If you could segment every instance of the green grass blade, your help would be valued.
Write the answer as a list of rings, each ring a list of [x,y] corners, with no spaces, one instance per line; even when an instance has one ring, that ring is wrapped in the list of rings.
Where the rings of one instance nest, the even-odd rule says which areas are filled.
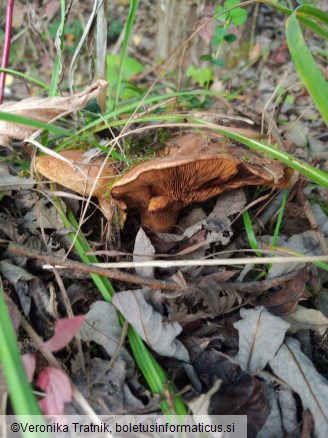
[[[323,27],[319,25],[311,19],[307,18],[305,13],[299,16],[299,18],[303,25],[304,25],[309,29],[318,35],[323,38],[328,39],[328,30]],[[285,7],[276,3],[272,1],[266,0],[258,0],[259,2],[267,4],[273,7],[289,16],[293,13],[293,10]],[[323,16],[324,15],[316,13],[317,17],[312,16],[322,22]],[[302,8],[312,8],[311,6],[302,6]],[[325,13],[316,8],[313,8],[318,11]]]
[[[276,246],[277,245],[277,241],[279,234],[285,209],[287,198],[287,192],[285,189],[283,197],[276,224],[272,241],[272,246]]]
[[[27,118],[22,116],[16,115],[10,113],[4,112],[0,112],[0,120],[29,126],[44,130],[61,136],[66,136],[70,134],[69,131],[59,128],[56,126],[52,124],[48,124],[32,119]]]
[[[288,18],[286,25],[286,31],[287,43],[298,75],[312,97],[326,124],[328,125],[328,85],[305,42],[297,16],[297,11]]]
[[[243,217],[245,228],[249,242],[251,247],[255,252],[258,257],[262,257],[262,255],[260,251],[259,253],[259,248],[254,231],[251,219],[248,211],[243,212]]]
[[[328,189],[328,173],[314,167],[300,160],[285,152],[275,148],[271,145],[266,144],[254,139],[250,139],[242,135],[232,132],[227,129],[221,128],[213,124],[206,123],[207,126],[221,134],[248,146],[252,149],[260,151],[267,154],[271,157],[277,159],[288,166],[299,172],[319,185]],[[202,120],[193,118],[193,120],[198,122],[200,126],[206,124]]]
[[[35,84],[46,90],[49,90],[49,86],[43,82],[40,81],[21,72],[14,70],[13,70],[6,68],[0,68],[0,72],[4,72],[13,75],[18,76],[23,78],[27,81]]]
[[[121,53],[120,64],[119,68],[118,79],[116,87],[115,94],[114,109],[117,105],[119,100],[120,94],[120,90],[121,86],[124,67],[126,56],[127,48],[130,36],[133,26],[135,18],[139,3],[139,0],[130,0],[130,6],[127,20],[125,29],[124,36]]]
[[[40,420],[42,419],[42,415],[36,399],[28,382],[18,349],[16,337],[7,308],[4,297],[4,293],[2,288],[0,288],[0,361],[2,365],[3,372],[7,385],[12,405],[16,415],[34,415],[41,416]]]

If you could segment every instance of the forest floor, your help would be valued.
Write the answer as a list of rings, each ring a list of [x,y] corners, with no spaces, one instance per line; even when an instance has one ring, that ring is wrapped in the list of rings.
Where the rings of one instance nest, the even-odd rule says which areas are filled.
[[[115,173],[124,174],[129,166],[154,160],[160,150],[164,161],[169,148],[189,145],[193,162],[205,149],[223,143],[222,161],[239,169],[234,176],[215,176],[201,186],[206,189],[224,180],[223,194],[184,204],[173,228],[161,233],[141,225],[135,201],[127,214],[109,200],[97,207],[105,191],[87,201],[78,190],[67,192],[61,185],[47,184],[35,171],[35,155],[40,143],[58,151],[62,141],[54,133],[44,134],[27,143],[14,133],[2,120],[0,166],[0,276],[22,357],[34,388],[44,391],[40,406],[46,414],[80,414],[92,410],[96,415],[161,413],[160,402],[164,397],[170,407],[176,402],[167,387],[155,394],[133,350],[133,335],[144,340],[159,365],[164,369],[189,412],[219,415],[247,415],[248,437],[322,437],[328,434],[328,263],[295,261],[295,256],[328,256],[328,191],[296,172],[287,179],[284,165],[245,148],[241,156],[236,153],[236,144],[186,126],[192,116],[234,131],[269,141],[296,159],[328,173],[328,134],[325,124],[294,69],[286,41],[284,16],[261,4],[254,19],[253,38],[246,58],[232,67],[215,68],[207,94],[203,79],[204,69],[181,71],[183,99],[169,98],[156,108],[156,103],[141,104],[140,120],[130,120],[131,111],[117,115],[117,121],[129,120],[129,136],[122,140],[118,137],[126,128],[122,123],[100,130],[64,143],[68,148],[86,151],[89,147],[115,145]],[[15,3],[13,39],[9,68],[49,84],[52,73],[60,2]],[[145,94],[158,78],[154,94],[172,94],[180,77],[178,70],[159,76],[161,65],[155,64],[156,2],[141,0],[128,49],[123,108]],[[69,64],[92,9],[92,2],[82,2],[80,9],[71,10],[64,37],[62,95],[67,97]],[[74,133],[96,120],[90,111],[65,117],[65,104],[52,101],[48,108],[42,99],[35,107],[36,119],[49,121]],[[47,97],[47,92],[23,77],[8,75],[4,102],[14,101],[19,105],[18,114],[32,117],[31,108],[22,101],[30,96]],[[113,66],[122,44],[120,37],[129,8],[127,1],[114,1],[109,4],[108,43],[108,65]],[[84,51],[75,70],[75,89],[82,90],[89,85],[92,45],[89,40],[90,59]],[[307,42],[318,61],[324,77],[328,79],[327,46],[307,30]],[[62,184],[71,166],[50,155],[48,165],[57,175],[43,173],[46,179]],[[105,268],[111,283],[93,280],[99,272],[91,269],[96,256],[99,262],[116,263],[115,269]],[[83,240],[77,242],[86,252],[83,268],[73,229],[75,216]],[[168,127],[160,116],[186,114],[183,128],[176,120]],[[222,48],[222,56],[233,61],[233,43]],[[171,205],[171,201],[154,189],[151,198]],[[101,82],[96,91],[84,91],[87,101],[102,93]],[[4,400],[7,389],[0,369],[0,400]],[[117,310],[137,333],[132,335],[116,314]],[[72,173],[88,172],[80,163]],[[76,101],[69,112],[83,108]],[[274,255],[277,262],[260,259]],[[44,114],[53,110],[55,118]],[[156,174],[149,186],[155,187]],[[50,386],[59,388],[55,395]],[[156,267],[146,264],[156,260]]]

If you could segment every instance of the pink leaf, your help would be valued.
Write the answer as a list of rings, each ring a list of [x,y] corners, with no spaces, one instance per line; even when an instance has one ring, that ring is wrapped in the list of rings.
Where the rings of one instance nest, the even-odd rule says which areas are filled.
[[[26,372],[28,381],[31,382],[33,378],[35,372],[36,364],[36,358],[34,354],[30,353],[29,353],[21,356],[22,361]]]
[[[80,315],[72,318],[67,318],[59,320],[55,323],[55,332],[53,336],[47,341],[43,343],[43,347],[51,352],[59,350],[65,347],[72,339],[76,334],[82,325],[84,321],[85,317],[84,315]]]
[[[47,393],[46,397],[39,402],[41,408],[45,415],[62,415],[64,410],[64,403],[72,401],[72,393],[70,381],[66,374],[59,369],[48,367],[43,370],[39,375],[37,381],[37,385]]]

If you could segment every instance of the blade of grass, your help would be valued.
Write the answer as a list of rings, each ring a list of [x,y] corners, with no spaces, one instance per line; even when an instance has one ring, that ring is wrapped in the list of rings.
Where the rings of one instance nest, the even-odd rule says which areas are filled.
[[[31,425],[36,424],[46,424],[44,417],[43,417],[31,387],[27,379],[26,375],[17,346],[17,342],[15,333],[7,308],[4,297],[4,292],[2,287],[0,287],[0,359],[10,398],[14,411],[17,416],[28,416],[23,420],[30,422]],[[48,434],[32,431],[28,436],[35,437],[49,437]]]
[[[4,120],[9,122],[16,123],[33,127],[40,129],[42,129],[46,131],[51,132],[57,135],[63,136],[67,136],[70,134],[69,131],[63,129],[56,126],[52,124],[46,124],[36,120],[27,118],[22,116],[16,115],[9,113],[0,111],[0,120]]]
[[[139,336],[130,325],[128,331],[128,336],[131,348],[138,366],[142,372],[151,390],[154,394],[158,394],[164,399],[160,406],[164,413],[170,411],[171,407],[169,403],[165,401],[166,393],[166,386],[168,392],[172,398],[172,403],[175,408],[178,415],[186,415],[187,409],[181,397],[174,395],[177,391],[174,385],[168,385],[168,377],[162,368],[152,355]],[[74,245],[82,260],[87,263],[97,263],[97,256],[85,256],[85,252],[92,250],[84,237],[71,232],[69,236],[74,241]],[[106,301],[110,302],[115,291],[108,278],[98,276],[94,274],[90,274],[93,280]],[[56,203],[65,227],[70,228],[78,229],[78,224],[72,212],[68,212],[67,217],[59,201],[57,198]],[[124,321],[123,317],[119,313],[120,322],[123,323]]]
[[[19,71],[6,68],[0,68],[0,72],[4,72],[10,74],[24,78],[27,81],[35,84],[41,87],[42,89],[49,90],[49,86],[43,82],[36,79]]]
[[[120,95],[120,91],[124,66],[126,58],[127,47],[134,22],[139,3],[139,0],[130,0],[130,6],[127,20],[124,33],[124,37],[122,47],[120,61],[118,79],[115,92],[114,110],[117,105],[119,100]]]
[[[260,151],[267,154],[271,157],[276,159],[304,175],[311,180],[324,188],[328,188],[328,173],[325,172],[297,159],[291,155],[285,152],[275,148],[271,145],[266,144],[254,139],[250,139],[241,134],[237,134],[226,129],[219,127],[215,124],[207,123],[202,120],[194,118],[189,118],[200,125],[206,126],[215,131],[232,139],[244,144],[252,149]]]
[[[314,21],[310,19],[305,16],[300,16],[300,21],[309,29],[318,35],[323,38],[328,39],[328,33],[327,29],[323,27]],[[285,7],[272,1],[266,0],[258,0],[259,2],[264,3],[273,7],[278,10],[279,10],[289,16],[294,12],[293,10]],[[317,14],[317,17],[313,17],[321,21],[323,16],[321,14]],[[314,8],[318,11],[323,12],[316,8]],[[305,7],[309,7],[311,6],[307,6]]]
[[[286,25],[286,34],[288,47],[296,70],[301,80],[304,84],[314,101],[326,124],[328,125],[328,108],[327,104],[328,100],[328,84],[321,72],[305,42],[298,18],[298,8],[288,19]]]
[[[272,241],[272,246],[276,246],[281,226],[284,213],[287,199],[288,192],[285,189],[283,196],[280,209],[279,208],[279,212],[276,224]]]
[[[259,249],[257,241],[255,236],[253,227],[251,219],[248,211],[243,212],[243,217],[245,228],[249,242],[251,247],[255,252],[258,257],[262,257],[262,256],[261,252],[258,252]]]

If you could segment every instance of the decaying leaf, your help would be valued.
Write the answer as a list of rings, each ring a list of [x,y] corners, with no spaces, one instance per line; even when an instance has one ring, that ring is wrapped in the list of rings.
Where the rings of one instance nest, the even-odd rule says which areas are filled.
[[[267,402],[264,383],[252,376],[242,373],[237,380],[226,383],[222,383],[218,391],[212,396],[209,413],[212,415],[247,415],[247,436],[252,437],[256,437],[257,433],[263,425],[267,417],[269,410],[268,402]]]
[[[36,383],[40,388],[46,392],[46,397],[39,402],[41,408],[44,414],[49,415],[62,415],[64,412],[64,406],[65,402],[70,402],[72,399],[72,392],[70,380],[62,370],[54,368],[46,367],[39,375]]]
[[[152,306],[147,303],[145,299],[146,288],[137,290],[120,292],[115,294],[112,301],[114,305],[123,315],[126,320],[131,324],[142,339],[156,352],[164,356],[174,357],[183,361],[188,362],[189,358],[188,352],[181,342],[175,338],[182,332],[181,326],[175,322],[163,322],[163,318],[161,314],[155,311]]]
[[[328,435],[328,381],[317,372],[313,364],[307,356],[300,350],[300,344],[297,340],[290,338],[286,338],[285,342],[280,348],[274,358],[270,361],[270,365],[274,373],[287,384],[300,396],[304,409],[308,408],[311,412],[314,420],[316,437],[321,438],[326,438]]]
[[[126,362],[126,368],[130,370],[134,370],[134,362],[130,355],[124,346],[119,346],[121,334],[122,334],[122,328],[119,322],[116,310],[112,304],[101,301],[94,302],[89,311],[85,316],[85,321],[80,330],[80,335],[81,339],[87,342],[93,341],[97,344],[102,346],[111,358],[116,352],[119,347],[119,356]]]
[[[313,309],[309,309],[298,305],[294,311],[294,312],[284,317],[287,322],[291,324],[288,330],[291,333],[295,333],[298,331],[303,329],[316,331],[319,335],[323,336],[328,328],[328,318],[320,311]]]
[[[322,255],[319,241],[314,230],[309,230],[301,233],[292,235],[289,239],[283,236],[279,236],[277,240],[277,247],[286,248],[286,250],[292,250],[301,254],[312,255]],[[291,272],[296,271],[304,267],[305,263],[299,262],[301,263],[295,263],[273,264],[270,268],[268,278],[271,279],[278,277]],[[260,249],[266,249],[267,246],[271,246],[272,242],[272,236],[261,236],[259,243]]]
[[[150,240],[143,229],[144,228],[140,228],[136,236],[135,241],[133,255],[133,262],[140,262],[153,260],[153,256],[155,253],[155,249]],[[155,267],[144,267],[135,267],[136,272],[140,277],[149,278],[155,278]]]
[[[35,184],[37,182],[30,178],[21,178],[11,175],[8,168],[4,163],[0,164],[0,192],[7,192],[13,190],[18,190],[32,188]]]
[[[255,438],[284,438],[287,434],[291,434],[298,430],[297,412],[296,401],[291,391],[287,390],[276,391],[271,387],[267,385],[266,392],[270,409],[269,414],[263,426]]]
[[[220,279],[222,273],[207,275],[197,284],[193,284],[184,289],[178,291],[178,297],[174,297],[171,293],[166,295],[167,301],[171,307],[170,318],[171,321],[187,322],[203,318],[217,316],[227,312],[233,307],[240,304],[242,300],[238,292],[232,287],[225,288],[225,286]]]
[[[188,403],[188,405],[194,415],[208,415],[210,403],[211,398],[213,394],[215,394],[220,387],[221,383],[222,383],[221,380],[217,380],[212,387],[208,392],[197,397],[195,399]]]
[[[238,360],[240,365],[243,370],[252,373],[263,369],[266,365],[275,355],[284,340],[285,335],[290,325],[282,319],[271,314],[264,308],[261,307],[253,310],[241,309],[240,312],[242,319],[234,324],[234,327],[238,329],[239,333],[239,343]]]
[[[119,356],[112,364],[108,361],[97,357],[90,360],[87,376],[83,375],[75,379],[74,382],[83,395],[87,398],[89,406],[99,415],[122,415],[128,412],[135,412],[142,411],[144,407],[143,403],[135,396],[134,396],[126,382],[127,378],[130,378],[129,373],[126,368],[126,362]]]
[[[23,100],[19,102],[11,103],[7,103],[0,105],[0,111],[16,115],[22,116],[45,123],[50,123],[63,116],[83,108],[93,99],[97,97],[102,89],[108,85],[107,81],[99,80],[92,85],[86,88],[84,91],[69,97],[50,97],[46,98],[32,97]],[[38,130],[38,128],[0,120],[0,145],[6,145],[11,139],[22,140],[26,139]]]
[[[308,279],[308,272],[307,268],[303,268],[296,272],[294,278],[289,281],[286,285],[283,285],[281,289],[275,292],[268,298],[261,300],[260,304],[264,306],[270,310],[270,312],[278,316],[284,316],[288,315],[294,311],[299,301],[306,298],[307,294],[305,290],[305,284]]]
[[[84,322],[85,318],[84,315],[82,315],[69,318],[64,318],[55,322],[55,331],[52,337],[43,343],[43,347],[47,350],[52,352],[60,350],[64,348],[72,339],[77,333],[80,328]]]
[[[24,312],[26,316],[29,316],[32,302],[32,299],[38,311],[39,316],[48,322],[49,316],[48,308],[49,302],[49,293],[41,279],[31,274],[23,268],[15,265],[9,260],[2,260],[0,263],[0,271],[3,275],[13,286],[17,294]]]

